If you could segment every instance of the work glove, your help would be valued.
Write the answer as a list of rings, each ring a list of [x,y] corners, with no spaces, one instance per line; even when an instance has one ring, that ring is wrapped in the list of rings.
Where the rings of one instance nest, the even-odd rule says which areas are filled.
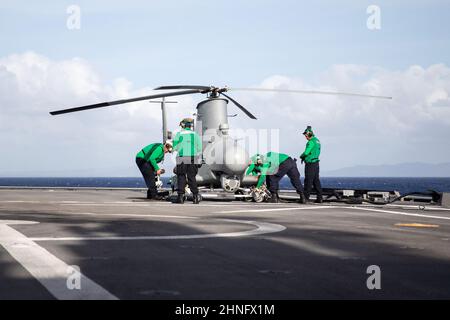
[[[305,156],[303,154],[301,157],[300,155],[301,163],[302,164],[303,164],[305,160]]]

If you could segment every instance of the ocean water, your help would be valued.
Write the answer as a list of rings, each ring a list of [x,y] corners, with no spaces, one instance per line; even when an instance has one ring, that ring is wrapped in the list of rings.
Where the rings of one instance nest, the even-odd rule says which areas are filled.
[[[383,190],[394,190],[398,191],[402,194],[413,192],[422,192],[430,190],[441,192],[450,192],[450,178],[369,178],[365,177],[355,178],[343,178],[323,177],[321,180],[323,187],[341,189],[360,189]],[[29,187],[66,187],[70,188],[83,187],[101,187],[112,188],[116,187],[135,188],[145,187],[143,179],[138,177],[120,178],[113,177],[111,178],[71,178],[0,178],[0,186]],[[279,186],[284,189],[291,189],[292,187],[288,179],[283,179]],[[164,185],[168,187],[168,178],[163,178]]]

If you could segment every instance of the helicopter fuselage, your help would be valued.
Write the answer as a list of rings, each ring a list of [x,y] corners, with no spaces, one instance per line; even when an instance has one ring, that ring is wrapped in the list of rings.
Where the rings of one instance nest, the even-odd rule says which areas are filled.
[[[197,176],[197,180],[200,185],[204,185],[216,187],[220,187],[229,192],[235,192],[249,179],[245,179],[245,172],[249,163],[249,156],[246,150],[239,145],[237,140],[232,138],[229,134],[228,113],[228,100],[211,96],[209,98],[201,102],[197,106],[196,131],[202,137],[203,145],[203,165],[200,169]],[[252,183],[254,179],[250,179]]]

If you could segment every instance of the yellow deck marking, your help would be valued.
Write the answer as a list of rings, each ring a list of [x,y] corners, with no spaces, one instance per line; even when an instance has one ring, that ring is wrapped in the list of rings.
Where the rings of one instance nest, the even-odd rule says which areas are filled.
[[[423,228],[437,228],[440,226],[438,225],[429,224],[413,223],[398,223],[394,225],[400,227],[406,227]]]

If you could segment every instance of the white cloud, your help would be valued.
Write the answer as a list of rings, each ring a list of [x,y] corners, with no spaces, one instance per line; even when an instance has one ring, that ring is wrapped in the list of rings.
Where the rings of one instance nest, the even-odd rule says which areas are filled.
[[[151,94],[151,88],[134,88],[131,82],[125,79],[114,79],[111,85],[101,79],[98,74],[88,62],[78,58],[61,61],[54,61],[32,52],[17,55],[13,55],[0,59],[0,146],[2,150],[2,157],[0,161],[0,175],[47,174],[51,175],[92,174],[130,175],[135,173],[134,162],[134,154],[147,143],[161,139],[161,115],[159,105],[140,102],[125,106],[120,106],[55,117],[48,115],[49,111],[104,101]],[[175,126],[176,120],[187,115],[193,104],[191,97],[180,97],[178,105],[170,105],[171,124]]]
[[[299,78],[293,78],[277,75],[266,79],[255,87],[354,92],[375,95],[393,96],[393,100],[315,95],[260,93],[248,93],[236,95],[242,103],[255,112],[261,118],[257,126],[281,128],[282,147],[287,152],[298,156],[305,143],[299,133],[306,125],[311,124],[321,138],[324,148],[323,164],[325,168],[338,168],[347,165],[392,163],[413,161],[440,162],[450,161],[450,153],[447,140],[450,135],[450,108],[437,107],[447,103],[450,90],[450,68],[440,63],[429,67],[413,66],[401,71],[393,71],[365,66],[349,65],[335,65],[319,76],[316,83],[307,83]],[[243,127],[249,122],[240,122]]]
[[[443,107],[449,102],[450,82],[450,67],[440,64],[428,67],[412,66],[404,70],[393,70],[355,65],[336,65],[319,75],[315,82],[308,83],[304,79],[277,75],[271,76],[255,86],[269,88],[346,91],[393,96],[393,100],[383,100],[315,95],[260,93],[230,93],[259,117],[258,121],[249,120],[242,115],[230,121],[233,127],[280,128],[282,150],[297,157],[306,142],[300,133],[306,125],[312,124],[324,145],[322,161],[324,170],[359,164],[375,164],[413,161],[444,162],[450,160],[446,139],[450,136],[450,108]],[[3,154],[0,160],[0,174],[29,174],[68,175],[83,174],[132,175],[137,174],[133,161],[136,151],[147,143],[159,140],[161,136],[160,105],[142,102],[51,118],[48,111],[104,101],[151,94],[151,87],[135,88],[130,80],[121,78],[105,82],[87,61],[77,58],[61,61],[55,61],[32,52],[0,58],[0,146]],[[169,106],[169,126],[175,130],[180,118],[189,115],[201,96],[183,96],[175,98],[180,103]],[[231,107],[229,113],[234,113],[236,109]]]

